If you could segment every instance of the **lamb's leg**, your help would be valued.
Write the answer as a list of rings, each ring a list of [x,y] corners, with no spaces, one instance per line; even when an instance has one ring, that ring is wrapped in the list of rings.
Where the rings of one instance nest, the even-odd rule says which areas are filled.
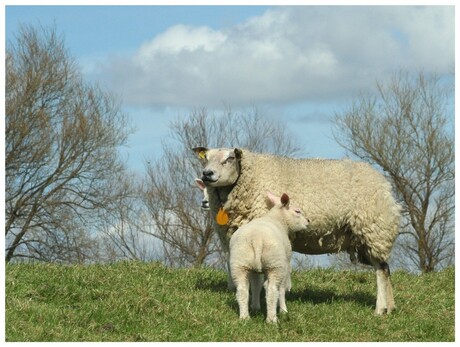
[[[280,313],[286,313],[288,312],[285,299],[285,293],[286,291],[291,289],[291,285],[290,274],[288,272],[283,282],[280,287],[279,294],[279,301]]]
[[[276,323],[277,321],[276,311],[279,298],[279,294],[280,284],[279,276],[273,272],[269,272],[267,277],[268,277],[266,285],[266,294],[267,312],[267,316],[266,321],[269,323]]]
[[[286,313],[288,312],[285,300],[285,294],[286,290],[283,284],[280,288],[279,295],[279,301],[280,313]]]
[[[247,270],[243,269],[237,270],[235,268],[232,274],[233,280],[236,286],[236,297],[239,307],[239,315],[240,319],[245,319],[249,318],[249,309],[248,305],[249,295],[249,274]]]
[[[261,307],[260,306],[260,296],[263,284],[264,278],[263,280],[263,275],[259,273],[252,272],[249,276],[250,276],[251,294],[251,309],[255,311],[259,311]]]
[[[388,264],[385,262],[381,262],[373,266],[376,268],[377,282],[377,297],[375,313],[378,315],[381,315],[385,313],[389,313],[396,308],[395,307],[390,279],[390,272]]]
[[[286,278],[285,291],[290,292],[292,285],[291,277],[292,267],[289,260],[288,274]]]

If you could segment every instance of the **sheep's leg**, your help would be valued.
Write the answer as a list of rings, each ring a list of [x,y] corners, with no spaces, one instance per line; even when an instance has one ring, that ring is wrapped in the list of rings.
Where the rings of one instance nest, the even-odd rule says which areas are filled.
[[[286,313],[288,312],[285,299],[285,294],[288,289],[289,291],[291,287],[290,274],[288,273],[285,278],[283,282],[280,287],[279,294],[279,301],[280,313]]]
[[[279,301],[280,313],[286,313],[288,312],[285,300],[285,294],[286,290],[284,286],[283,285],[280,287],[279,294]]]
[[[280,281],[277,279],[277,275],[273,273],[268,273],[268,277],[266,285],[266,294],[267,312],[267,316],[266,321],[269,323],[276,323],[277,321],[276,311],[279,298]]]
[[[382,262],[373,266],[376,268],[377,282],[377,297],[375,313],[378,315],[381,315],[385,313],[390,313],[395,307],[390,279],[390,272],[388,264],[386,262]]]
[[[291,276],[292,268],[289,259],[289,265],[288,270],[289,270],[288,274],[286,278],[285,291],[290,292],[292,285]]]
[[[252,272],[249,276],[250,276],[251,296],[251,309],[255,311],[259,311],[261,307],[260,304],[260,296],[263,284],[264,278],[263,280],[263,275],[259,273]]]
[[[232,279],[231,271],[230,268],[230,264],[229,253],[225,254],[227,261],[227,289],[232,291],[235,290],[236,287]]]
[[[232,274],[233,279],[236,286],[236,297],[239,307],[239,314],[240,319],[245,319],[249,318],[249,309],[248,305],[249,295],[249,274],[247,270],[242,269]]]
[[[387,278],[386,297],[387,309],[387,313],[390,313],[396,309],[396,306],[394,300],[393,291],[391,282],[391,278],[390,271],[389,267],[387,263],[385,263],[386,265],[386,270],[388,274]]]
[[[219,240],[220,238],[223,253],[226,260],[227,270],[227,289],[233,291],[236,287],[233,281],[231,273],[230,262],[230,260],[229,239],[227,239],[226,234],[221,232],[218,232]]]

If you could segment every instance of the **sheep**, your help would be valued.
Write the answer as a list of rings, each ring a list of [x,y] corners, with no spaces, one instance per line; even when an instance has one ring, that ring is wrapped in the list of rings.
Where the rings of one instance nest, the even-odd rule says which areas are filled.
[[[203,198],[201,202],[201,209],[204,211],[209,211],[210,209],[209,204],[209,200],[207,191],[206,187],[204,183],[201,179],[197,178],[196,177],[195,181],[198,187],[203,193]]]
[[[375,313],[379,315],[393,311],[395,306],[390,278],[390,270],[387,262],[394,242],[398,234],[400,215],[400,207],[393,198],[390,184],[383,175],[368,164],[349,160],[305,159],[296,159],[266,154],[253,153],[245,149],[233,148],[209,149],[205,147],[197,147],[192,150],[197,154],[203,165],[202,179],[206,185],[209,197],[210,211],[215,218],[214,226],[219,236],[224,252],[228,254],[230,237],[239,227],[268,212],[264,200],[265,192],[277,188],[276,194],[288,190],[292,197],[309,216],[312,221],[308,228],[298,232],[291,239],[293,251],[306,254],[320,254],[348,252],[352,261],[373,266],[376,272],[377,284],[377,296]]]
[[[268,197],[272,207],[263,217],[257,218],[237,229],[230,240],[230,271],[237,290],[236,295],[239,307],[240,319],[249,319],[248,303],[250,282],[253,290],[253,302],[260,298],[254,298],[255,288],[261,284],[256,274],[263,272],[266,278],[265,286],[266,290],[267,313],[266,322],[271,323],[277,323],[276,307],[279,302],[280,312],[287,312],[285,300],[285,293],[286,287],[290,287],[290,263],[292,250],[288,234],[305,229],[309,223],[308,219],[303,216],[299,208],[289,207],[289,196],[284,192],[280,199],[268,192]]]

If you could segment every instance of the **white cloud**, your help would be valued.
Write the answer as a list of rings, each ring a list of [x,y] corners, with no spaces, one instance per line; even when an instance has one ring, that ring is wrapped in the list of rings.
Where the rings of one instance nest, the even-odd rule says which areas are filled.
[[[215,50],[224,43],[226,36],[222,33],[218,31],[215,31],[207,27],[197,27],[199,28],[181,25],[177,25],[170,28],[165,32],[155,37],[152,41],[148,42],[141,47],[137,56],[136,57],[140,63],[149,61],[153,59],[158,55],[165,54],[172,54],[176,55],[183,51],[190,51],[188,52],[198,51],[211,52]]]
[[[133,105],[154,106],[182,106],[186,107],[205,106],[222,106],[223,102],[234,107],[263,103],[281,104],[309,100],[334,100],[355,95],[358,91],[373,89],[376,81],[401,69],[442,73],[451,72],[454,64],[454,7],[439,6],[423,7],[406,6],[364,7],[321,7],[304,6],[300,7],[278,7],[236,26],[220,30],[214,30],[205,26],[197,27],[177,25],[156,36],[141,46],[134,56],[106,60],[98,72],[99,78],[124,97],[126,102]]]

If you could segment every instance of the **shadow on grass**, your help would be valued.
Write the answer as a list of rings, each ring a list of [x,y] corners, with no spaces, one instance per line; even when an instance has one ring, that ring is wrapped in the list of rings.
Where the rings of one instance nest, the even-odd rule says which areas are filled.
[[[286,293],[286,299],[287,303],[297,301],[310,303],[316,305],[338,301],[354,302],[365,307],[374,307],[376,298],[368,293],[360,291],[351,292],[348,294],[339,294],[331,290],[322,289],[312,286],[307,289],[301,290],[292,289],[291,292]],[[217,278],[213,278],[206,276],[199,276],[195,284],[195,288],[198,290],[205,290],[215,292],[221,292],[236,293],[228,289],[226,279]],[[238,312],[238,306],[234,297],[227,301],[227,305]],[[262,289],[261,300],[262,311],[265,309],[265,293]]]
[[[295,289],[288,293],[286,297],[286,301],[294,301],[307,302],[315,305],[327,303],[331,303],[335,301],[341,301],[354,302],[366,307],[373,307],[375,304],[375,297],[374,297],[367,293],[359,291],[348,293],[350,294],[337,294],[336,292],[329,290],[320,289],[312,287],[301,291],[295,290]]]
[[[199,274],[195,284],[195,289],[200,290],[205,290],[215,292],[223,292],[227,291],[231,292],[227,288],[227,281],[226,279],[214,278],[207,276]]]

